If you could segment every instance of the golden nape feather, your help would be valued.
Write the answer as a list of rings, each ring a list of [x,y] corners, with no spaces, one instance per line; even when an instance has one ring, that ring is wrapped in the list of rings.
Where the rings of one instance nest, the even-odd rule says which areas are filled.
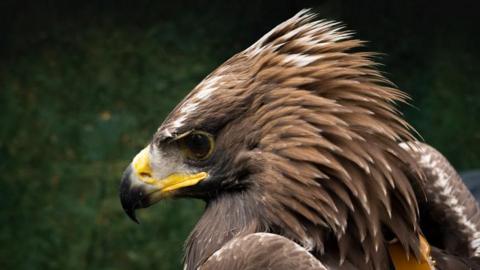
[[[233,56],[209,75],[170,113],[147,146],[132,162],[124,174],[120,196],[125,211],[133,218],[135,209],[147,207],[166,197],[192,197],[206,201],[205,211],[186,243],[185,269],[339,269],[477,269],[476,260],[480,251],[479,206],[448,162],[434,149],[416,140],[409,125],[397,110],[396,105],[407,101],[409,96],[396,88],[376,69],[375,54],[361,51],[363,42],[356,39],[338,23],[316,19],[314,14],[304,10],[280,24],[247,49]]]

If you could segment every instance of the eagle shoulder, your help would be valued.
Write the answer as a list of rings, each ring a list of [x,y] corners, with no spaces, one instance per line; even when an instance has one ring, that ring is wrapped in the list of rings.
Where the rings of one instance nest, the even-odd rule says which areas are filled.
[[[298,244],[280,235],[269,233],[252,233],[234,238],[227,243],[213,254],[207,260],[203,265],[199,267],[199,270],[205,270],[228,269],[234,270],[247,269],[265,269],[288,270],[292,269],[305,270],[327,270],[328,268],[324,265],[307,250]]]

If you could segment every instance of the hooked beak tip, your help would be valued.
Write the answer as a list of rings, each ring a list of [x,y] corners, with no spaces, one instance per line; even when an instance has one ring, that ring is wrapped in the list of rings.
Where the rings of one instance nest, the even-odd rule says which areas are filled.
[[[128,217],[133,221],[138,224],[140,224],[136,216],[136,214],[135,209],[125,209],[124,207],[124,210]]]
[[[122,179],[119,190],[119,194],[122,207],[127,216],[136,223],[139,224],[138,220],[135,213],[136,209],[141,208],[141,201],[144,196],[144,193],[141,187],[132,187],[132,180],[131,178],[132,166],[130,165],[123,174]]]

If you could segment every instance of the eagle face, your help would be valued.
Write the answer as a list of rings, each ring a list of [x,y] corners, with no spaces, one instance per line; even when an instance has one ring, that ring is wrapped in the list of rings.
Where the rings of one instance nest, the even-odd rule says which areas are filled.
[[[214,196],[220,188],[225,186],[221,171],[224,166],[219,166],[218,161],[221,154],[216,145],[216,135],[202,130],[192,129],[180,134],[160,139],[161,137],[156,138],[135,157],[124,173],[121,188],[121,202],[126,212],[135,220],[134,209],[146,207],[166,197],[193,197],[207,199]]]
[[[213,113],[212,117],[205,117],[201,122],[196,114],[207,115],[214,105],[219,112],[225,107],[225,111],[236,109],[236,114],[240,114],[241,110],[240,106],[245,107],[245,101],[240,102],[235,108],[215,102],[205,102],[202,107],[195,104],[195,96],[190,95],[175,109],[160,127],[153,137],[152,141],[135,157],[124,173],[120,190],[122,206],[128,215],[136,221],[134,213],[135,209],[147,207],[166,197],[190,197],[203,199],[208,201],[225,192],[235,192],[247,189],[251,182],[251,175],[260,170],[260,151],[256,150],[257,140],[252,137],[252,126],[246,123],[251,120],[240,117],[232,119]],[[197,112],[190,112],[191,121],[186,120],[185,107],[192,108],[191,102],[196,108]],[[222,97],[228,99],[228,96]]]
[[[203,199],[208,201],[227,192],[245,191],[255,183],[253,175],[262,171],[263,152],[259,144],[262,138],[259,133],[268,131],[264,129],[265,121],[259,122],[257,118],[259,110],[261,114],[267,113],[268,107],[264,107],[269,92],[276,87],[252,81],[251,64],[258,61],[244,54],[238,54],[222,65],[196,87],[170,114],[154,135],[152,141],[133,160],[124,173],[120,191],[120,195],[123,208],[132,219],[136,220],[134,213],[135,209],[147,207],[166,197],[190,197]]]

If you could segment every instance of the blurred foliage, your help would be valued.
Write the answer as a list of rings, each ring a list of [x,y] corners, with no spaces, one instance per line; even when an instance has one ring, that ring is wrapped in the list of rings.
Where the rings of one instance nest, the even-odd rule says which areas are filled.
[[[462,1],[443,6],[429,1],[262,1],[249,3],[216,1],[190,3],[183,1],[164,3],[157,1],[107,1],[89,3],[82,1],[12,1],[0,2],[0,225],[0,269],[180,269],[182,244],[201,213],[202,203],[194,201],[168,201],[140,213],[141,226],[130,222],[123,213],[117,197],[117,189],[122,171],[134,154],[146,144],[165,116],[196,83],[230,56],[247,46],[275,25],[305,7],[315,7],[322,17],[342,20],[362,39],[370,40],[368,49],[386,53],[381,60],[388,77],[413,97],[412,106],[402,108],[407,118],[418,130],[425,140],[445,153],[459,169],[480,168],[480,84],[478,15],[472,3]]]

